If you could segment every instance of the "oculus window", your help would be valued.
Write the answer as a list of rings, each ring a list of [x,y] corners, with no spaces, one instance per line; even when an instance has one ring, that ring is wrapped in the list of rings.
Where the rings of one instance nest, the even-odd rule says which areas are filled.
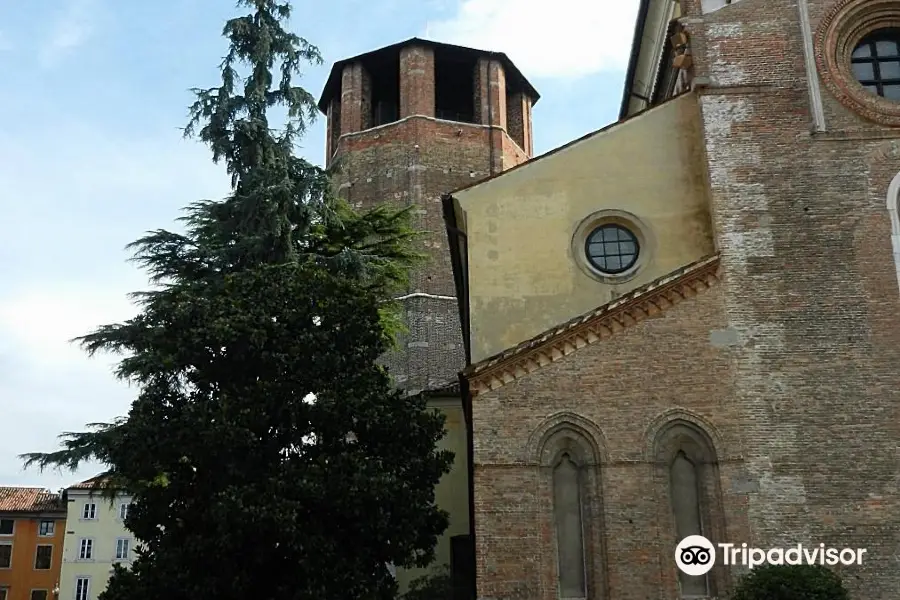
[[[636,264],[640,251],[638,239],[632,231],[618,224],[604,224],[594,229],[587,237],[585,244],[585,251],[588,262],[596,269],[602,273],[612,275],[624,273],[630,269]]]
[[[891,28],[878,30],[863,38],[857,45],[851,55],[851,67],[855,78],[869,92],[893,101],[900,101],[900,29]]]

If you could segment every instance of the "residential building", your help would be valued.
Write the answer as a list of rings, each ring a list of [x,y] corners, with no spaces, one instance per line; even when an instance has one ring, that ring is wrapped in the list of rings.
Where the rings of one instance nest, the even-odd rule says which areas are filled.
[[[61,496],[43,488],[31,487],[0,487],[0,600],[55,600],[59,581],[62,559],[66,512]]]
[[[115,563],[128,567],[134,557],[135,545],[133,536],[125,527],[124,522],[132,498],[127,494],[117,491],[112,499],[103,494],[105,482],[102,475],[69,487],[66,491],[67,523],[59,588],[61,600],[95,600],[106,587]]]

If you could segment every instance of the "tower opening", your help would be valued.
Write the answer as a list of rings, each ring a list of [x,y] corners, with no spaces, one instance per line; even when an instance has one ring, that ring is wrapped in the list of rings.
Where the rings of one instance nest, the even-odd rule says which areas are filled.
[[[476,57],[451,50],[438,48],[435,52],[435,116],[439,119],[470,123],[474,122],[475,106],[475,75],[477,64]]]
[[[400,97],[400,73],[399,52],[386,53],[366,61],[365,67],[371,78],[371,126],[378,126],[397,121],[399,117]]]

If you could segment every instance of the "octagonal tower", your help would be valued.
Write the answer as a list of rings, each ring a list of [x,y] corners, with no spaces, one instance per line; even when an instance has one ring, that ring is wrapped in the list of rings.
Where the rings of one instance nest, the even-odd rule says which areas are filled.
[[[337,62],[333,67],[318,106],[327,116],[326,165],[338,164],[340,194],[358,208],[385,202],[401,207],[412,206],[415,228],[426,233],[419,242],[419,250],[428,256],[428,262],[412,273],[408,292],[403,295],[405,324],[409,330],[400,341],[400,348],[387,358],[387,364],[398,385],[411,392],[441,390],[453,385],[466,361],[459,313],[441,208],[442,194],[494,175],[532,157],[531,110],[539,95],[506,55],[412,38],[407,41]]]

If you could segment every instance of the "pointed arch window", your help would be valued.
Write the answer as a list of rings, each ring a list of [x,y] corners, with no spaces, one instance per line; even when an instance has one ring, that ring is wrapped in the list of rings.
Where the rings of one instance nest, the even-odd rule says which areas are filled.
[[[900,285],[900,209],[900,178],[900,174],[897,174],[891,182],[889,186],[887,198],[887,207],[891,222],[891,240],[893,253],[893,257],[898,285]]]
[[[681,540],[690,535],[702,535],[714,543],[721,538],[722,524],[722,509],[718,481],[717,457],[712,441],[705,431],[687,420],[677,419],[664,426],[656,437],[655,451],[661,504],[661,511],[671,523],[670,537],[666,552],[672,551]],[[704,576],[689,576],[678,570],[673,561],[671,567],[676,573],[680,590],[679,598],[685,599],[715,597],[724,585],[721,570],[716,567]]]
[[[566,599],[587,598],[587,592],[585,560],[583,506],[581,474],[579,466],[569,453],[562,453],[553,469],[553,505],[556,531],[560,598]]]
[[[676,539],[679,541],[691,535],[705,535],[701,517],[700,484],[700,479],[697,466],[683,451],[679,450],[676,455],[670,467],[670,493],[676,533]],[[691,576],[679,571],[679,576],[681,581],[682,597],[705,597],[709,595],[709,584],[707,576]]]
[[[540,496],[546,499],[542,504],[541,528],[550,535],[540,537],[548,544],[542,547],[542,569],[555,574],[539,596],[546,597],[548,593],[560,600],[604,600],[607,596],[607,575],[603,526],[603,508],[601,476],[601,447],[597,442],[601,437],[568,420],[561,420],[544,430],[536,441],[534,457],[541,468]],[[577,423],[579,417],[571,416]]]

